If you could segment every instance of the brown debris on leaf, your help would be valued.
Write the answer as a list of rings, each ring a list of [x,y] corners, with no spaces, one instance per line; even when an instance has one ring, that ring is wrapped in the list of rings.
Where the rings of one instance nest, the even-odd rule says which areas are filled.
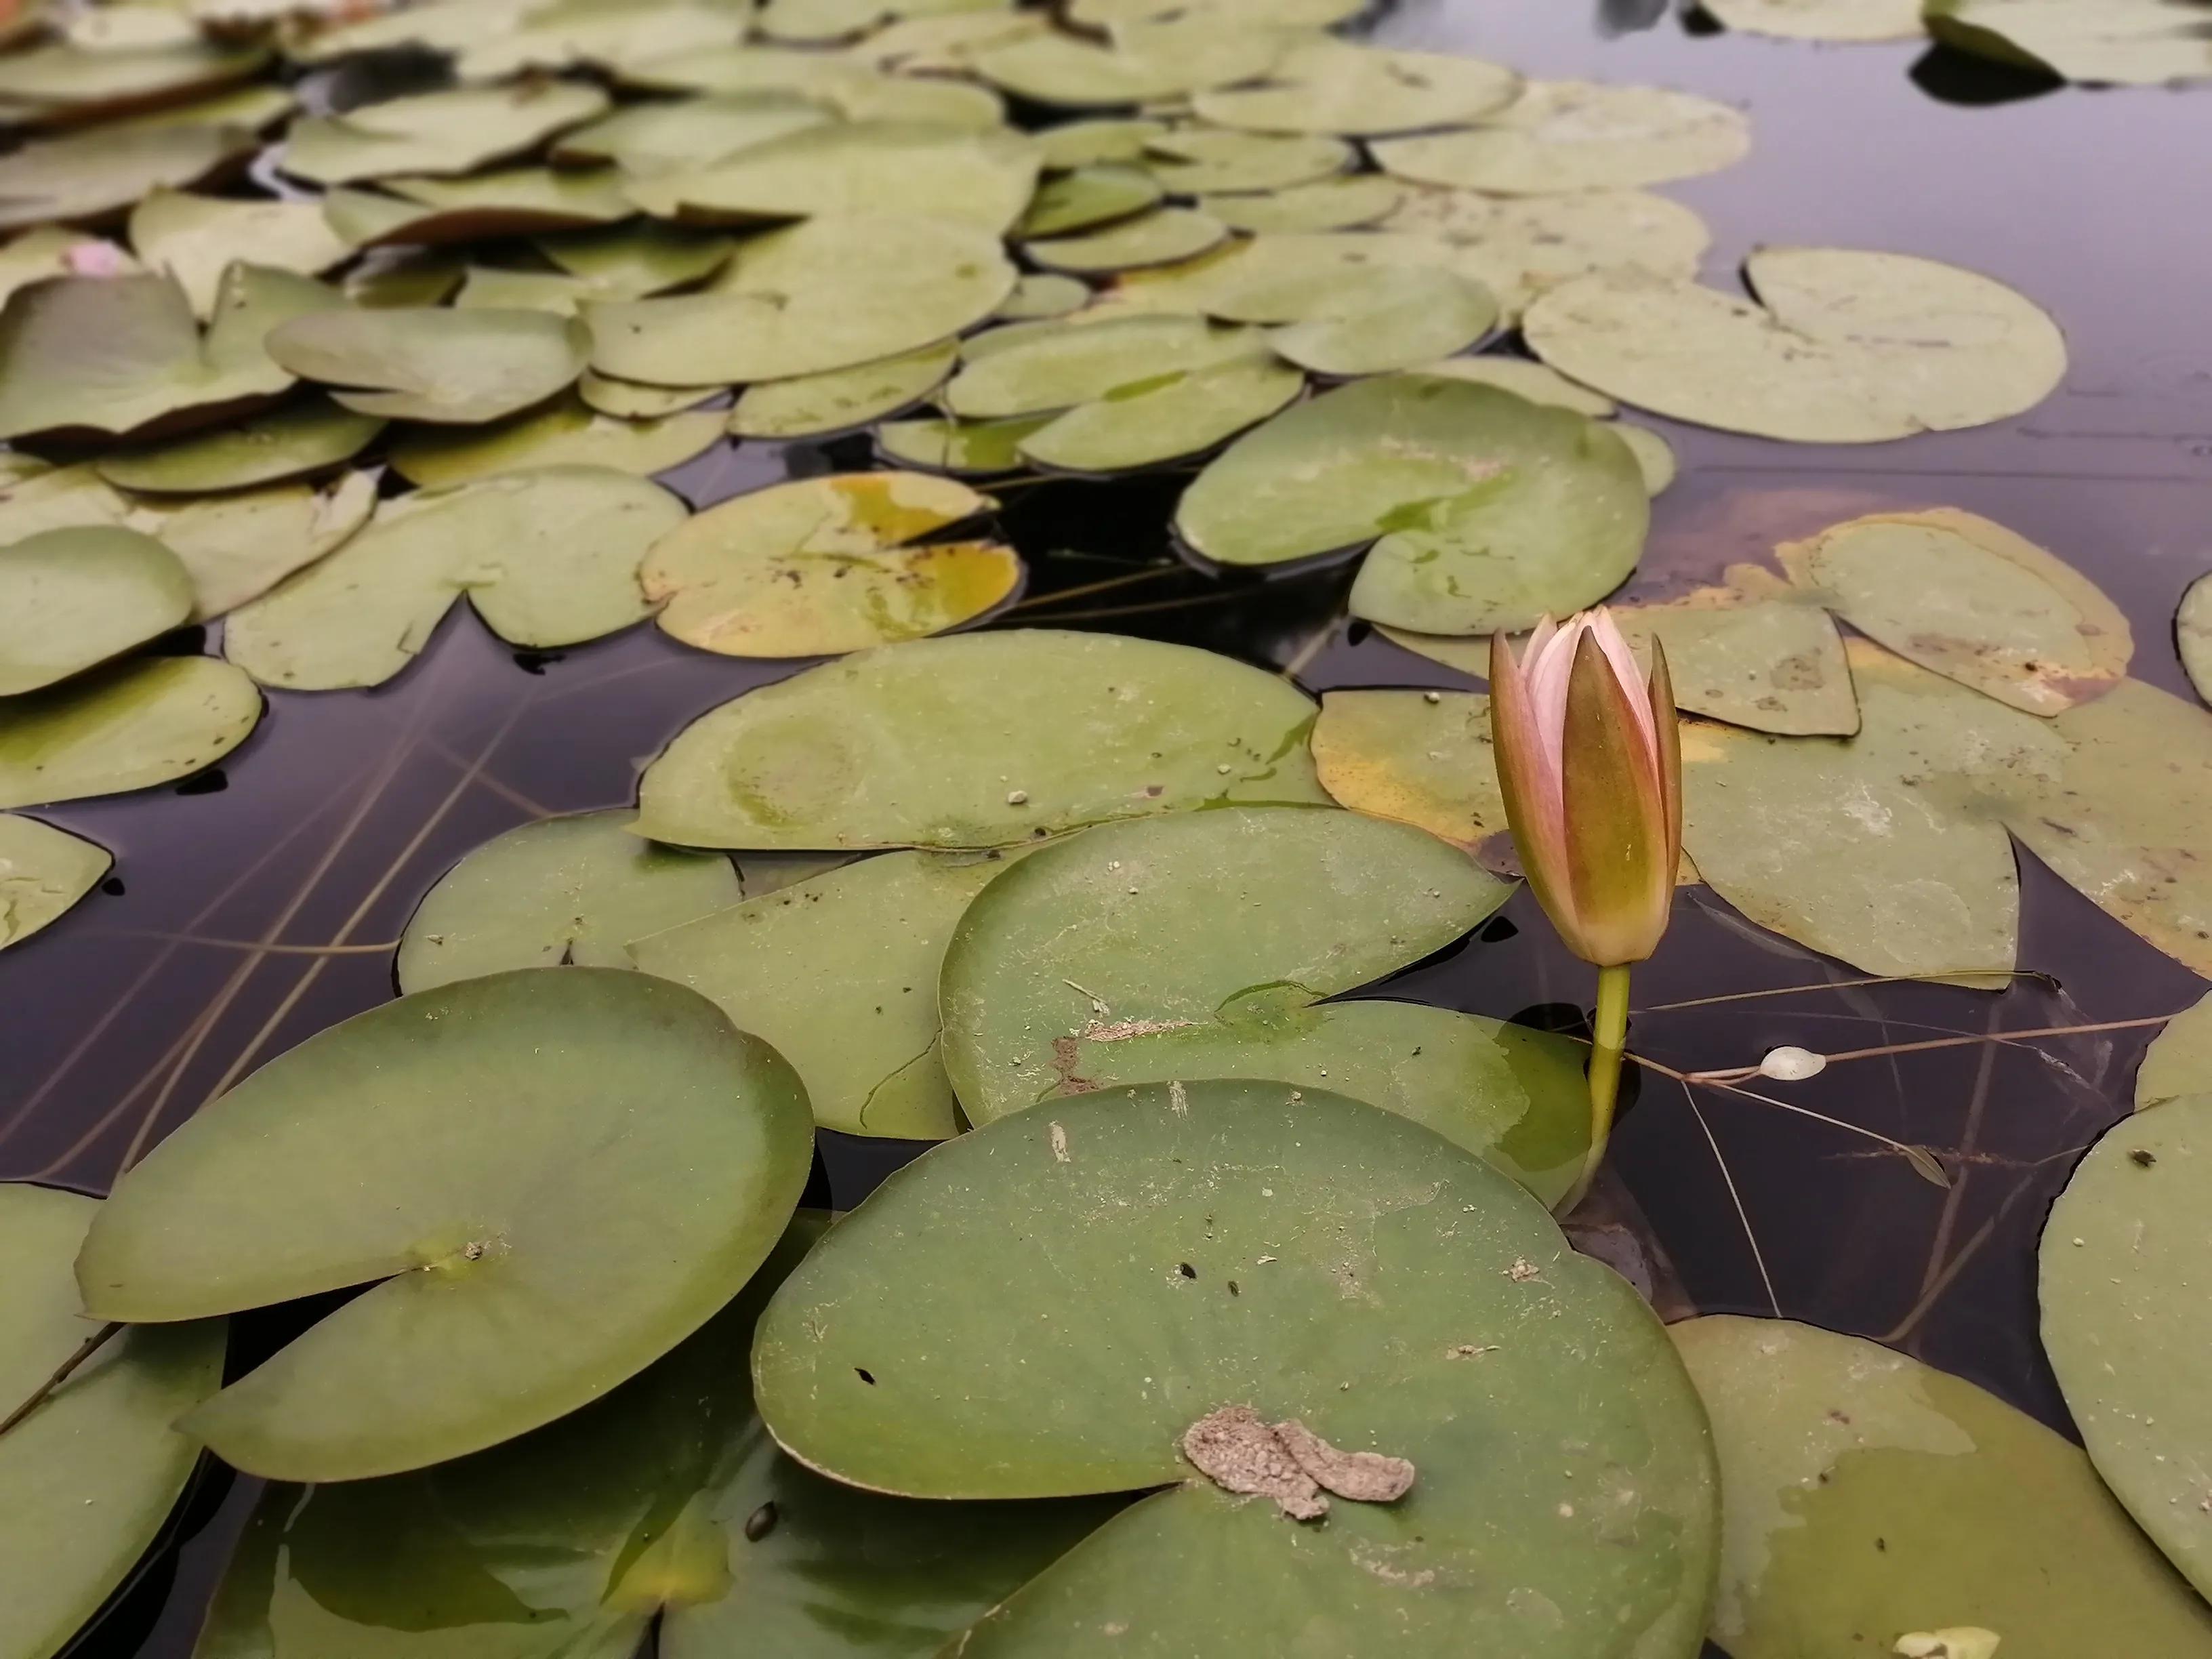
[[[1285,1516],[1302,1521],[1321,1519],[1329,1508],[1322,1489],[1358,1502],[1393,1503],[1412,1487],[1416,1472],[1411,1462],[1373,1453],[1340,1451],[1295,1419],[1269,1426],[1248,1406],[1224,1407],[1192,1424],[1182,1438],[1184,1456],[1224,1492],[1272,1498]]]

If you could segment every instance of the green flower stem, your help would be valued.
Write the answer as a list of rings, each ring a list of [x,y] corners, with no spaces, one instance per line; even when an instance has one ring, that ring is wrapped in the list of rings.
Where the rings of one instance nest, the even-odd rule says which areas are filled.
[[[1630,966],[1623,964],[1600,968],[1592,1051],[1587,1074],[1591,1110],[1590,1138],[1581,1176],[1559,1211],[1564,1215],[1588,1192],[1603,1160],[1611,1132],[1624,1054],[1629,1004]]]

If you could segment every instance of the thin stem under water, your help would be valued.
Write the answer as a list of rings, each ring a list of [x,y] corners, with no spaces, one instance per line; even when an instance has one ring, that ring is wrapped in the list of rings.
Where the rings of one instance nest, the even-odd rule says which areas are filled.
[[[1589,1189],[1603,1160],[1613,1121],[1626,1035],[1631,968],[1624,964],[1600,968],[1588,1081],[1591,1111],[1590,1138],[1581,1176],[1560,1210],[1570,1210]]]

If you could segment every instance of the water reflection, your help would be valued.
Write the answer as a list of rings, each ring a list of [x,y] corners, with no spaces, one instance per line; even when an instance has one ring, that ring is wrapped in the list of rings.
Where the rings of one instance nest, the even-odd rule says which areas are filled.
[[[1598,27],[1601,33],[1608,37],[1651,28],[1664,18],[1673,0],[1598,0]]]

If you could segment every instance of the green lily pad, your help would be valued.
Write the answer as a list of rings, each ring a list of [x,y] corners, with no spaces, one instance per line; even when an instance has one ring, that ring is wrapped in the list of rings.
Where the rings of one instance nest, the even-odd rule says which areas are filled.
[[[0,699],[56,684],[155,638],[186,621],[192,609],[191,581],[176,555],[151,538],[125,528],[71,528],[50,531],[0,548]]]
[[[726,264],[737,245],[732,238],[637,220],[617,228],[551,234],[538,238],[533,245],[543,256],[564,272],[586,283],[596,298],[637,299],[693,284],[714,275]]]
[[[1922,40],[1929,32],[1923,17],[1923,0],[1699,0],[1703,9],[1731,30],[1788,39],[1851,43]]]
[[[1317,374],[1340,377],[1375,374],[1413,368],[1433,357],[1462,350],[1478,343],[1499,320],[1498,303],[1481,284],[1443,267],[1384,266],[1370,272],[1358,288],[1324,304],[1317,313],[1270,332],[1269,343],[1283,357]]]
[[[1005,100],[990,89],[965,80],[907,73],[880,74],[855,68],[819,89],[848,122],[902,123],[980,131],[1006,129]]]
[[[696,407],[726,393],[731,389],[726,385],[658,386],[602,376],[588,369],[579,379],[575,390],[580,398],[594,410],[627,419],[654,419]]]
[[[1382,140],[1373,146],[1374,159],[1385,172],[1413,182],[1510,196],[1629,189],[1713,173],[1739,162],[1750,149],[1750,124],[1739,110],[1700,96],[1652,87],[1564,81],[1529,82],[1516,100],[1476,125],[1458,130]]]
[[[516,26],[533,0],[425,0],[425,3],[336,23],[326,18],[307,20],[311,25],[286,43],[286,55],[296,63],[319,63],[355,54],[411,48],[449,54]]]
[[[579,317],[586,304],[608,296],[594,295],[590,284],[562,272],[511,270],[501,267],[471,266],[452,303],[455,309],[535,310],[565,318]]]
[[[754,238],[740,246],[730,266],[702,294],[593,307],[588,318],[593,337],[592,368],[603,374],[653,384],[684,385],[783,380],[896,356],[953,336],[988,315],[1011,293],[1017,274],[996,237],[974,226],[923,217],[825,216]]]
[[[352,459],[376,438],[386,424],[382,419],[342,409],[319,395],[286,404],[238,422],[209,428],[166,444],[104,454],[93,465],[108,483],[140,492],[189,494],[239,489],[325,471]]]
[[[58,222],[77,223],[101,222],[119,216],[154,188],[191,188],[241,166],[258,144],[250,128],[218,125],[132,130],[102,128],[27,143],[0,158],[0,231]]]
[[[2212,578],[2201,577],[2190,586],[2177,611],[2175,630],[2178,649],[2185,672],[2201,700],[2212,703]]]
[[[242,262],[316,276],[345,259],[352,249],[329,228],[317,204],[307,202],[228,199],[158,188],[142,199],[130,216],[128,234],[134,251],[150,270],[167,272],[182,286],[195,313],[204,319],[213,314],[224,272],[232,264]]]
[[[927,418],[885,422],[876,433],[877,447],[884,457],[906,466],[934,470],[961,476],[987,477],[1019,470],[1025,465],[1020,447],[1024,441],[1061,416],[1047,414],[987,421]]]
[[[1023,577],[1023,564],[1012,547],[981,539],[913,544],[917,538],[985,512],[996,504],[958,483],[914,472],[867,472],[792,481],[739,495],[699,514],[655,542],[639,572],[647,603],[657,605],[662,630],[697,648],[741,657],[788,658],[836,654],[924,637],[974,621],[1010,599]]]
[[[2041,1243],[2039,1291],[2044,1346],[2096,1471],[2144,1531],[2200,1594],[2212,1594],[2212,1518],[2201,1453],[2212,1430],[2202,1275],[2212,1236],[2212,1098],[2179,1098],[2118,1123],[2085,1157],[2054,1206]]]
[[[1040,466],[1072,473],[1103,474],[1154,465],[1200,453],[1275,414],[1297,397],[1305,386],[1303,374],[1264,349],[1255,349],[1220,361],[1150,376],[1059,414],[1016,441],[1019,456]]]
[[[276,1480],[343,1480],[407,1471],[499,1443],[582,1406],[688,1337],[744,1285],[781,1234],[807,1176],[812,1142],[804,1094],[789,1067],[690,991],[625,970],[520,969],[416,993],[328,1029],[275,1059],[172,1133],[119,1182],[87,1237],[77,1274],[94,1316],[160,1322],[236,1310],[380,1280],[188,1417],[186,1428],[235,1467]]]
[[[1956,508],[1863,516],[1778,549],[1777,557],[1791,575],[1856,629],[1910,660],[2026,712],[2048,716],[2103,694],[2125,678],[2133,641],[2127,618],[2096,586],[2074,568],[1998,524]]]
[[[2185,1097],[2212,1092],[2212,995],[2171,1018],[2147,1048],[2137,1074],[2134,1099],[2136,1110],[2145,1110]]]
[[[119,246],[100,237],[59,227],[47,227],[25,232],[0,246],[0,305],[19,289],[51,278],[76,274],[80,264],[96,260],[100,268],[112,267],[118,275],[137,270],[133,256]]]
[[[1670,443],[1658,432],[1631,422],[1614,422],[1611,429],[1627,445],[1638,466],[1647,494],[1655,498],[1672,485],[1679,473],[1679,461]]]
[[[1534,404],[1566,409],[1595,419],[1608,418],[1618,412],[1618,405],[1610,398],[1574,383],[1546,365],[1522,358],[1490,355],[1449,356],[1423,366],[1419,373],[1492,386]]]
[[[744,222],[819,216],[893,215],[938,219],[1001,234],[1021,216],[1032,197],[1039,162],[1034,149],[1023,136],[1003,129],[977,131],[916,122],[861,121],[811,126],[755,144],[708,166],[633,178],[628,190],[636,205],[657,216],[702,222]]]
[[[182,288],[166,276],[74,277],[47,283],[17,295],[0,314],[0,438],[55,433],[149,435],[273,398],[293,385],[294,377],[264,350],[264,338],[273,328],[339,304],[337,295],[313,280],[286,272],[236,264],[224,276],[213,320],[203,334]]]
[[[743,44],[677,55],[652,64],[631,65],[623,70],[620,80],[628,88],[653,92],[701,93],[719,95],[761,93],[801,96],[827,102],[834,86],[851,76],[854,65],[840,54],[790,46]]]
[[[986,1125],[896,1175],[802,1262],[763,1316],[752,1361],[760,1411],[777,1440],[799,1461],[871,1489],[968,1499],[1170,1487],[1120,1515],[970,1630],[964,1655],[1356,1652],[1385,1624],[1407,1655],[1466,1654],[1469,1642],[1534,1659],[1632,1647],[1659,1659],[1697,1653],[1719,1522],[1710,1445],[1693,1395],[1657,1323],[1622,1280],[1568,1249],[1540,1204],[1480,1159],[1409,1120],[1327,1093],[1263,1081],[1215,1080],[1099,1091]],[[1413,1487],[1393,1502],[1340,1499],[1312,1527],[1212,1486],[1180,1453],[1187,1431],[1229,1406],[1297,1422],[1332,1443],[1410,1461]]]
[[[1310,133],[1368,137],[1455,125],[1488,117],[1513,104],[1522,93],[1522,79],[1513,70],[1470,57],[1380,49],[1327,37],[1298,46],[1278,61],[1258,85],[1201,92],[1193,103],[1200,118],[1221,126],[1279,133]]]
[[[286,173],[313,183],[334,185],[405,174],[457,175],[532,152],[554,135],[603,114],[611,106],[607,94],[594,86],[556,81],[526,81],[505,87],[456,88],[397,98],[351,109],[342,114],[298,118],[289,127],[278,164]]]
[[[1264,234],[1237,241],[1163,270],[1132,271],[1118,279],[1107,297],[1121,311],[1188,313],[1239,321],[1293,322],[1359,287],[1377,270],[1395,266],[1454,266],[1457,257],[1453,247],[1431,237],[1370,232]]]
[[[751,385],[738,397],[728,419],[728,430],[742,437],[785,439],[848,430],[911,407],[943,383],[958,360],[958,344],[946,340],[894,357],[843,368]]]
[[[349,301],[372,309],[434,306],[444,303],[464,282],[468,269],[462,256],[447,250],[431,249],[371,250],[343,279],[343,289]]]
[[[1297,133],[1280,134],[1178,126],[1147,142],[1143,164],[1170,192],[1186,197],[1212,191],[1262,191],[1304,184],[1348,172],[1358,159],[1350,145],[1333,137]]]
[[[465,856],[429,890],[408,921],[395,962],[398,988],[406,994],[519,968],[566,966],[628,968],[625,943],[738,903],[744,896],[737,872],[725,855],[704,855],[656,845],[628,833],[629,810],[620,809],[539,820],[501,835]]]
[[[1669,1328],[1711,1416],[1726,1498],[1720,1583],[1711,1634],[1734,1659],[1795,1659],[1849,1644],[1880,1655],[1909,1632],[1976,1626],[1998,1634],[2006,1659],[2070,1659],[2090,1653],[2185,1656],[2212,1638],[2212,1616],[2166,1569],[2099,1484],[2080,1449],[1981,1389],[1869,1341],[1790,1322],[1721,1316],[1691,1320]]]
[[[1196,206],[1235,230],[1256,234],[1295,234],[1323,232],[1368,226],[1387,218],[1401,204],[1405,187],[1379,174],[1362,173],[1321,179],[1272,191],[1202,196]]]
[[[670,470],[710,448],[723,434],[724,417],[718,412],[679,413],[645,421],[627,421],[594,411],[570,391],[539,409],[515,416],[489,427],[461,429],[433,428],[407,431],[391,446],[389,462],[404,477],[423,488],[447,488],[502,473],[550,466],[592,466],[647,477]]]
[[[1969,270],[1909,256],[1834,249],[1762,247],[1746,262],[1745,279],[1761,302],[1753,304],[1696,284],[1620,270],[1564,283],[1540,296],[1524,317],[1524,337],[1538,356],[1571,378],[1643,409],[1719,428],[1803,442],[1871,442],[1986,424],[2035,406],[2058,385],[2067,363],[2064,340],[2049,316],[2013,289]]]
[[[1303,742],[1314,706],[1287,681],[1206,652],[1134,638],[1039,629],[911,641],[830,663],[742,696],[694,721],[643,773],[638,831],[674,844],[799,850],[913,847],[963,849],[1023,844],[1102,820],[1242,803],[1321,804]]]
[[[562,166],[610,162],[636,176],[707,165],[758,143],[835,119],[830,109],[793,93],[757,92],[629,105],[555,138],[550,158]]]
[[[1082,234],[1030,241],[1024,252],[1037,264],[1060,272],[1103,273],[1175,263],[1193,258],[1223,241],[1229,234],[1226,225],[1194,209],[1167,207],[1152,210],[1107,227]]]
[[[1109,163],[1135,163],[1141,160],[1150,142],[1169,131],[1164,120],[1133,117],[1106,117],[1070,121],[1043,129],[1035,136],[1044,167],[1054,170],[1067,170]]]
[[[1322,29],[1358,16],[1365,9],[1352,0],[1071,0],[1064,12],[1069,21],[1113,33],[1133,24],[1182,17],[1203,19],[1206,21],[1302,29]]]
[[[172,44],[137,46],[121,43],[106,47],[58,42],[0,56],[0,102],[15,106],[18,118],[37,122],[78,121],[179,102],[250,77],[268,62],[267,51],[253,46],[229,46],[189,37]]]
[[[640,4],[635,0],[556,0],[530,7],[514,28],[475,40],[459,53],[455,69],[465,81],[488,81],[525,72],[586,67],[617,72],[633,64],[646,64],[672,55],[719,47],[738,38],[744,29],[744,13],[716,0],[657,0],[657,3]]]
[[[635,210],[613,168],[562,169],[514,167],[460,179],[393,178],[379,181],[379,189],[337,188],[325,193],[321,210],[332,233],[353,249],[395,244],[435,245],[607,227],[633,217]]]
[[[1007,5],[1009,0],[770,0],[762,9],[757,22],[763,34],[777,40],[823,43],[839,41],[867,33],[878,25],[904,15],[929,15],[998,9]]]
[[[1196,318],[1166,313],[992,330],[963,343],[964,365],[945,389],[942,401],[948,412],[969,419],[1000,418],[1068,408],[1098,399],[1135,396],[1164,378],[1250,355],[1257,342],[1250,331],[1216,328]]]
[[[1118,1500],[947,1507],[860,1493],[809,1473],[780,1454],[752,1413],[747,1358],[759,1307],[822,1230],[822,1218],[802,1212],[742,1296],[672,1353],[600,1401],[512,1443],[413,1474],[307,1489],[280,1486],[263,1497],[221,1585],[194,1659],[416,1659],[446,1652],[489,1659],[629,1659],[658,1612],[658,1650],[670,1659],[703,1659],[754,1645],[787,1659],[921,1659],[1118,1508]]]
[[[2150,85],[2212,78],[2212,37],[2207,37],[2201,7],[2186,0],[1927,0],[1924,21],[1928,31],[1946,45],[2017,65],[2045,69],[2068,80],[2103,84]]]
[[[956,925],[975,896],[1008,866],[1004,855],[951,855],[915,852],[866,859],[650,937],[634,937],[629,953],[643,971],[689,986],[715,1002],[740,1027],[763,1037],[798,1069],[818,1125],[849,1133],[939,1141],[961,1132],[958,1109],[939,1053],[938,972]]]
[[[1603,427],[1565,410],[1539,408],[1490,386],[1403,374],[1356,383],[1294,407],[1237,441],[1200,475],[1178,506],[1176,529],[1196,552],[1224,564],[1273,564],[1357,546],[1378,537],[1352,592],[1353,613],[1372,621],[1437,633],[1471,633],[1531,627],[1541,613],[1565,614],[1603,597],[1634,568],[1648,521],[1648,501],[1632,455]]]
[[[562,466],[501,473],[455,488],[385,500],[368,525],[339,550],[231,616],[225,629],[224,654],[263,684],[290,690],[317,690],[380,684],[407,667],[463,594],[492,631],[513,645],[549,649],[605,636],[652,614],[636,576],[645,550],[686,516],[682,501],[656,483],[603,467]]]
[[[1461,937],[1502,903],[1511,890],[1438,841],[1409,829],[1345,811],[1248,808],[1168,816],[1103,826],[1033,854],[968,909],[947,948],[939,991],[945,1066],[969,1120],[981,1125],[1059,1093],[1082,1076],[1081,1056],[1121,1038],[1266,1021],[1403,967]]]
[[[1084,308],[1091,300],[1091,289],[1079,278],[1058,274],[1045,273],[1024,276],[993,315],[995,319],[1015,320],[1057,319]]]
[[[21,942],[59,918],[100,883],[114,862],[106,848],[28,817],[0,813],[0,950]]]
[[[1115,29],[1111,44],[1097,43],[1063,31],[1039,33],[980,49],[969,60],[973,71],[1005,92],[1042,104],[1079,108],[1142,105],[1264,75],[1280,57],[1291,38],[1291,32],[1200,16],[1190,20],[1130,24]]]
[[[1508,316],[1517,317],[1541,294],[1572,279],[1602,271],[1633,270],[1686,283],[1695,278],[1712,238],[1703,219],[1691,209],[1664,197],[1638,190],[1601,190],[1533,197],[1493,197],[1473,191],[1430,187],[1408,190],[1380,228],[1436,240],[1452,250],[1452,268],[1482,283],[1496,295]]]
[[[1042,183],[1011,233],[1018,238],[1050,237],[1123,219],[1158,204],[1164,192],[1161,182],[1147,171],[1124,164],[1096,164],[1049,177]]]
[[[590,337],[579,322],[537,312],[404,307],[364,309],[344,307],[300,318],[271,332],[267,343],[270,354],[297,375],[338,388],[331,394],[341,406],[364,414],[441,424],[481,425],[543,403],[574,382],[586,359]]]
[[[191,621],[206,622],[225,614],[331,552],[366,523],[376,502],[375,477],[366,472],[348,473],[321,489],[297,483],[225,491],[193,499],[134,498],[113,489],[88,465],[55,471],[15,487],[0,506],[0,538],[63,526],[103,526],[152,538],[180,562],[189,580]]]
[[[225,1345],[221,1321],[136,1329],[109,1343],[0,1442],[0,1545],[9,1564],[9,1593],[0,1600],[0,1650],[14,1659],[47,1659],[63,1650],[157,1538],[198,1462],[200,1448],[171,1425],[220,1386]],[[100,1203],[78,1194],[23,1185],[0,1187],[0,1243],[10,1269],[0,1284],[0,1397],[13,1406],[29,1397],[98,1328],[81,1314],[70,1265]]]
[[[262,712],[260,692],[246,675],[228,664],[200,657],[165,657],[128,661],[11,701],[0,731],[0,809],[90,798],[150,787],[190,776],[220,760],[250,735]]]

